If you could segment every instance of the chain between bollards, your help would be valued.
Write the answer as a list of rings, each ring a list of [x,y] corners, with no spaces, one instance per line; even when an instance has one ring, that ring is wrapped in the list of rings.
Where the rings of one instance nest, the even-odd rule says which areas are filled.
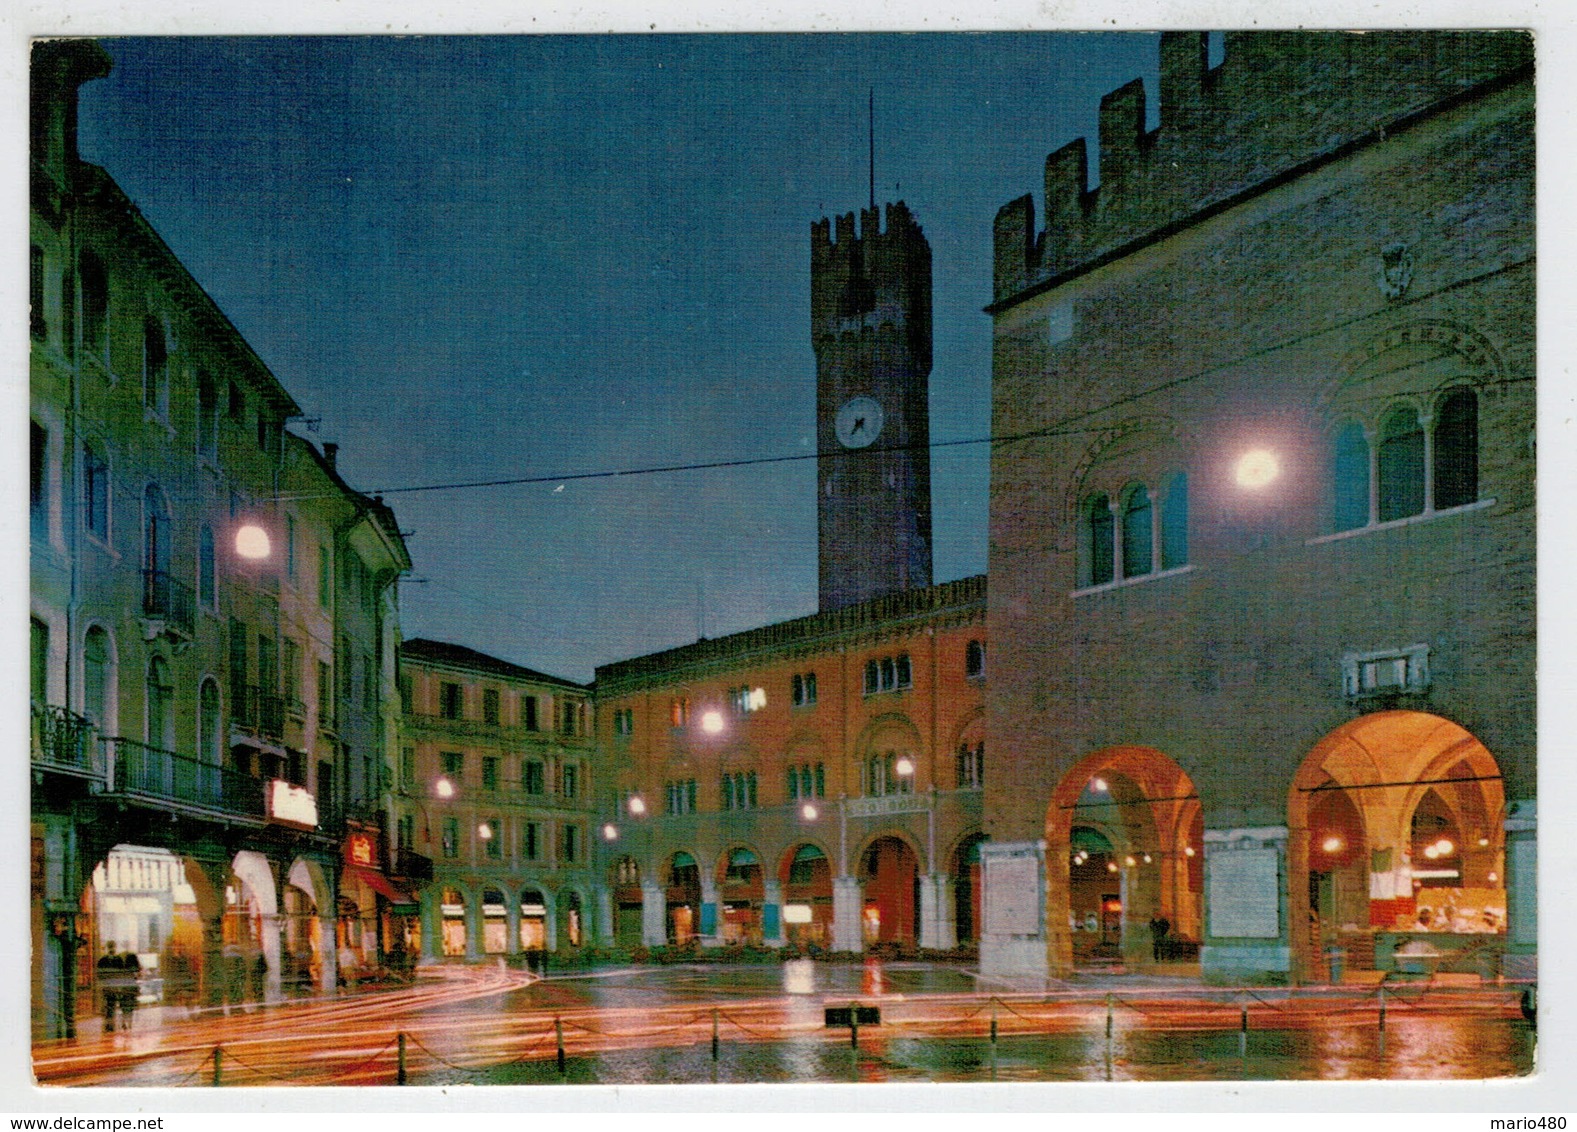
[[[403,1086],[407,1084],[407,1035],[402,1031],[397,1034],[398,1047],[397,1062],[397,1085]]]
[[[222,1046],[216,1045],[213,1050],[212,1055],[213,1065],[211,1087],[222,1087]]]
[[[566,1073],[566,1055],[564,1043],[562,1021],[561,1017],[555,1016],[555,1030],[557,1046],[557,1063],[558,1073],[563,1077]]]

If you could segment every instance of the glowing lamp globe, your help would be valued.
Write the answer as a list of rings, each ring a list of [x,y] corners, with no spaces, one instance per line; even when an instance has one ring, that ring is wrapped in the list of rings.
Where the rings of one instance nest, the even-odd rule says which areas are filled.
[[[701,725],[703,730],[711,735],[722,731],[724,725],[722,716],[720,712],[714,710],[705,712],[702,717]]]
[[[1279,462],[1274,453],[1263,449],[1256,449],[1245,453],[1237,462],[1234,473],[1235,479],[1239,486],[1251,489],[1263,488],[1275,480],[1279,474]]]
[[[268,558],[271,552],[271,545],[267,532],[260,526],[250,523],[241,526],[236,532],[235,539],[236,552],[243,558],[256,561]]]

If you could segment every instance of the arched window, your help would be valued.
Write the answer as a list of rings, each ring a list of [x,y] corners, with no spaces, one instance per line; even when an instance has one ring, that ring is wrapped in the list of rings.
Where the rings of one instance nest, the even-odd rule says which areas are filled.
[[[1187,564],[1189,559],[1188,546],[1188,482],[1186,472],[1176,472],[1168,478],[1162,505],[1161,527],[1162,555],[1162,570],[1174,569]]]
[[[1478,420],[1476,395],[1468,388],[1459,388],[1450,392],[1439,405],[1434,432],[1434,506],[1437,510],[1460,506],[1476,501],[1478,497]]]
[[[162,416],[166,415],[168,407],[168,349],[162,323],[151,315],[144,319],[143,334],[143,374],[145,407]]]
[[[203,763],[213,766],[219,765],[221,760],[220,692],[217,682],[210,677],[202,682],[198,698],[197,755]]]
[[[173,722],[173,685],[170,675],[168,662],[161,657],[155,656],[150,660],[146,680],[146,741],[149,746],[163,750],[171,750],[174,745]]]
[[[108,278],[103,262],[92,250],[83,250],[80,259],[80,274],[82,298],[82,341],[84,352],[101,359],[106,359],[108,339]]]
[[[985,646],[980,640],[970,640],[966,647],[966,677],[982,677],[985,673]]]
[[[113,679],[110,641],[108,633],[103,627],[95,625],[89,628],[84,639],[84,714],[102,732],[107,730],[111,723],[109,712],[113,696]]]
[[[1130,578],[1149,574],[1153,568],[1153,514],[1149,493],[1143,485],[1134,485],[1126,494],[1123,507],[1122,538],[1123,576]]]
[[[1346,422],[1337,432],[1333,446],[1333,521],[1335,532],[1365,527],[1370,521],[1370,460],[1369,445],[1362,426],[1356,422]]]
[[[217,456],[217,430],[219,407],[218,388],[211,374],[204,370],[199,372],[197,383],[197,411],[196,424],[198,453],[211,459]]]
[[[1114,576],[1114,518],[1111,511],[1109,496],[1099,493],[1086,500],[1081,509],[1080,522],[1080,557],[1082,566],[1080,584],[1086,586],[1100,585],[1112,581]]]
[[[203,524],[199,531],[198,574],[198,595],[200,607],[214,611],[217,605],[216,549],[214,533],[210,526]]]
[[[157,485],[149,484],[144,493],[143,573],[144,613],[154,616],[163,616],[171,613],[173,596],[169,572],[171,535],[169,509],[163,492]]]
[[[1412,408],[1400,407],[1387,414],[1382,427],[1378,455],[1379,521],[1386,522],[1420,514],[1424,509],[1424,434],[1417,414]]]

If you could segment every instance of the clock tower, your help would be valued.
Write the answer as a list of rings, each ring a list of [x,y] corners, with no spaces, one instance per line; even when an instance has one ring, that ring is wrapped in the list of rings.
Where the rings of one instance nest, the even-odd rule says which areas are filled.
[[[817,365],[819,584],[820,610],[827,611],[893,592],[932,584],[928,379],[932,363],[931,250],[922,230],[904,203],[887,204],[885,228],[879,208],[861,209],[858,235],[853,213],[837,217],[835,230],[826,218],[812,225],[811,330]]]

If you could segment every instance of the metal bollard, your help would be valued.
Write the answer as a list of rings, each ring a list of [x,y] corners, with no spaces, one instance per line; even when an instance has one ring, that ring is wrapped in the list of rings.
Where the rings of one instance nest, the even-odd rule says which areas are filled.
[[[1240,1056],[1246,1059],[1247,1047],[1247,1039],[1249,1027],[1249,1021],[1247,1005],[1243,1004],[1241,1008],[1240,1033]]]
[[[1379,1007],[1378,1024],[1380,1033],[1383,1035],[1386,1027],[1386,1005],[1385,988],[1382,986],[1378,988],[1378,999]]]
[[[557,1066],[560,1076],[566,1075],[566,1056],[563,1035],[562,1021],[560,1017],[555,1017],[555,1029],[557,1045]]]
[[[403,1031],[397,1034],[398,1047],[397,1062],[397,1085],[403,1086],[407,1084],[407,1067],[406,1058],[407,1050],[406,1046],[407,1038]]]
[[[712,1012],[711,1056],[714,1063],[719,1060],[719,1011],[715,1007]]]
[[[222,1046],[215,1045],[212,1055],[213,1062],[212,1079],[211,1083],[213,1087],[220,1087],[222,1084]]]
[[[851,1007],[850,1016],[851,1044],[851,1049],[858,1050],[858,1034],[859,1028],[857,1007]]]

